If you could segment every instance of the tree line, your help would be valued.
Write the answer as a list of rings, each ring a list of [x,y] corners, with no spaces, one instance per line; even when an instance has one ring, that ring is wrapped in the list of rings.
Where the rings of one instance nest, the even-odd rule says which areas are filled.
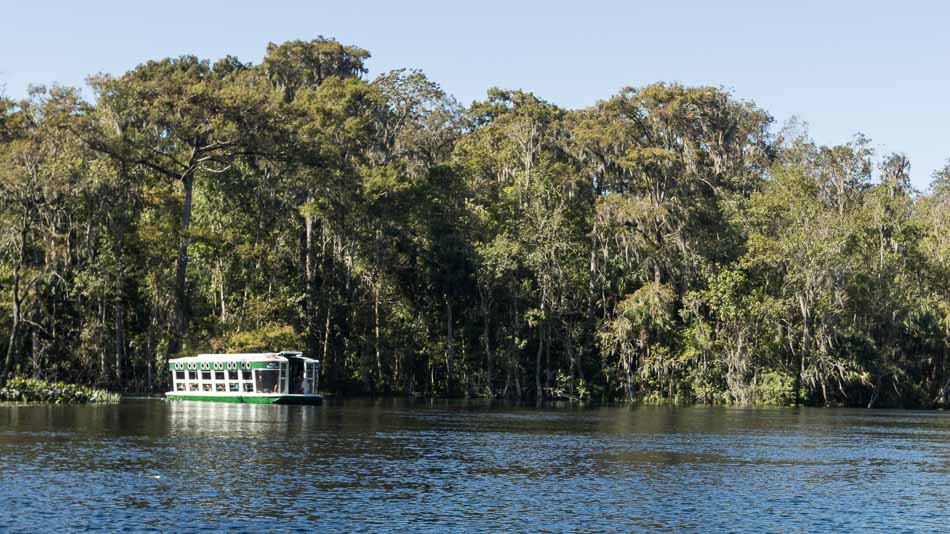
[[[269,45],[259,65],[228,57],[214,63],[189,56],[146,62],[119,76],[93,75],[87,94],[68,87],[34,88],[24,100],[0,99],[0,355],[0,376],[28,375],[130,391],[161,391],[168,384],[167,358],[204,352],[301,349],[322,361],[322,388],[335,392],[519,399],[890,406],[943,406],[950,392],[950,167],[936,173],[927,194],[912,189],[906,156],[876,153],[861,134],[838,146],[818,146],[799,122],[775,130],[768,112],[721,89],[665,83],[624,89],[586,109],[567,110],[525,91],[491,89],[484,99],[464,107],[418,70],[395,70],[367,80],[368,51],[324,38]]]

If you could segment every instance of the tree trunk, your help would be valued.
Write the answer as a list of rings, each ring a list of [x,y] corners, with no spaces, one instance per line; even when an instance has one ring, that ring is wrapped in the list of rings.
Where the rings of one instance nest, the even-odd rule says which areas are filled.
[[[803,400],[801,394],[801,390],[803,381],[803,377],[805,369],[805,356],[809,337],[808,316],[808,308],[803,297],[799,294],[799,302],[802,319],[802,334],[801,345],[798,352],[797,373],[795,381],[795,406],[801,405]]]
[[[94,346],[99,353],[100,362],[99,379],[99,383],[104,387],[108,385],[110,379],[108,365],[108,353],[106,349],[106,307],[103,296],[101,294],[97,299],[97,307],[96,342]]]
[[[545,313],[546,291],[542,285],[542,291],[540,305],[541,316],[539,320],[538,339],[538,345],[535,362],[535,367],[536,403],[540,405],[543,399],[543,392],[541,382],[541,363],[544,350],[545,340]]]
[[[182,225],[177,258],[175,291],[176,303],[175,327],[168,351],[171,355],[177,353],[182,349],[182,341],[188,326],[186,284],[186,273],[188,261],[188,248],[190,241],[189,235],[194,176],[191,171],[181,177],[184,191],[181,225]]]
[[[331,342],[333,326],[332,319],[333,310],[329,293],[330,287],[326,287],[325,280],[333,279],[335,266],[333,259],[333,252],[329,249],[331,237],[325,225],[321,225],[320,229],[321,239],[321,252],[319,270],[322,290],[318,292],[325,318],[323,328],[322,345],[321,349],[323,366],[328,383],[335,388],[339,387],[339,378],[342,364],[328,348]]]
[[[327,365],[325,350],[321,351],[321,343],[324,332],[320,320],[319,305],[320,289],[318,269],[315,264],[314,253],[314,221],[312,215],[308,212],[304,217],[304,233],[302,241],[302,252],[304,267],[304,279],[306,291],[305,308],[307,330],[306,343],[306,352],[309,357],[315,357],[323,351],[324,359],[323,365]],[[312,197],[308,196],[308,204],[312,201]]]
[[[454,384],[453,379],[455,350],[453,316],[453,310],[448,296],[443,294],[446,308],[447,335],[446,358],[446,392],[447,396],[454,396]]]
[[[121,192],[113,191],[120,204],[113,211],[113,216],[109,218],[114,241],[113,252],[117,262],[114,274],[114,281],[115,285],[113,299],[114,316],[115,384],[119,390],[123,390],[125,385],[125,378],[124,373],[127,360],[125,322],[125,302],[123,293],[126,279],[125,264],[125,244],[124,237],[128,226],[127,217],[127,196]],[[119,168],[119,176],[124,183],[129,181],[125,164],[121,164]]]
[[[4,377],[12,371],[14,362],[15,350],[20,321],[20,305],[15,295],[14,297],[13,319],[9,337],[9,341],[2,374]],[[18,283],[18,279],[15,285]]]
[[[376,389],[381,391],[384,381],[381,354],[380,331],[379,288],[379,279],[374,281],[374,330],[375,360],[377,372],[377,380]],[[373,277],[378,279],[378,273]]]
[[[221,323],[225,323],[228,317],[227,310],[225,284],[225,279],[224,266],[222,261],[219,257],[217,264],[217,269],[219,278],[218,297],[220,301],[220,319]]]
[[[39,362],[41,355],[42,348],[38,330],[34,327],[30,328],[31,352],[30,356],[31,376],[34,380],[40,380],[39,371],[40,369]],[[32,314],[34,321],[36,318],[36,306],[34,306]]]
[[[29,230],[29,223],[25,221],[21,226],[20,235],[20,246],[18,262],[14,271],[14,277],[12,291],[12,299],[13,311],[12,324],[9,337],[9,342],[3,367],[0,371],[0,376],[5,377],[12,371],[14,362],[17,337],[21,320],[21,307],[23,298],[20,294],[22,275],[22,269],[26,252],[26,240]]]
[[[323,330],[322,351],[322,356],[321,363],[330,367],[329,362],[329,346],[331,331],[331,320],[329,308],[326,313],[326,317]],[[325,373],[330,381],[336,386],[336,376],[335,367],[333,367],[333,373],[329,372]]]
[[[481,306],[483,318],[483,341],[486,359],[487,387],[487,391],[490,398],[494,396],[493,387],[493,356],[490,339],[490,326],[489,307],[483,295]]]
[[[378,228],[375,233],[373,279],[374,319],[374,336],[375,360],[377,371],[377,381],[376,390],[381,391],[383,387],[384,381],[381,351],[380,314],[380,294],[381,276],[380,272],[381,268],[380,264],[381,260],[381,233]]]
[[[117,388],[122,389],[124,384],[123,368],[125,364],[125,346],[124,303],[120,295],[116,300],[114,307],[115,319],[115,353],[116,357],[115,362],[115,382]]]
[[[637,364],[634,360],[637,355],[631,344],[629,349],[625,351],[625,378],[626,384],[627,402],[632,403],[634,400],[636,393],[634,383],[634,369]],[[639,346],[642,351],[643,341],[645,337],[645,331],[641,330],[639,334]]]
[[[545,347],[544,368],[545,384],[545,388],[548,392],[552,389],[550,356],[551,344],[550,340],[546,340]]]
[[[543,398],[543,393],[541,381],[541,363],[544,350],[545,338],[544,325],[543,318],[539,328],[538,348],[536,353],[535,366],[536,402],[539,406],[542,402]]]

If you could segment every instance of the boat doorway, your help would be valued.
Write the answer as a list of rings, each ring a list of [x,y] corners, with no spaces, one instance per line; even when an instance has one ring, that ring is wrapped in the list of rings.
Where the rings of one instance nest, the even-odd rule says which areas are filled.
[[[289,393],[294,394],[314,394],[317,390],[317,374],[319,370],[319,361],[304,357],[299,353],[283,353],[288,361]]]

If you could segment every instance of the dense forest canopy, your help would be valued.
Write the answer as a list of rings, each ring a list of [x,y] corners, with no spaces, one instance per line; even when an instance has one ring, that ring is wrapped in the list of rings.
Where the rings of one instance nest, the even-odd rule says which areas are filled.
[[[926,406],[947,405],[950,386],[950,167],[936,174],[928,194],[910,187],[908,159],[899,154],[876,154],[862,135],[837,146],[818,146],[799,123],[776,130],[767,112],[720,89],[663,83],[622,90],[586,109],[566,110],[524,91],[495,89],[465,108],[419,71],[398,70],[367,80],[368,51],[320,38],[269,45],[258,66],[228,57],[213,63],[190,56],[149,61],[120,76],[90,77],[91,97],[71,88],[36,88],[23,100],[0,99],[0,374],[66,380],[126,391],[163,391],[167,358],[200,352],[302,349],[323,362],[323,389],[339,392],[544,399]]]

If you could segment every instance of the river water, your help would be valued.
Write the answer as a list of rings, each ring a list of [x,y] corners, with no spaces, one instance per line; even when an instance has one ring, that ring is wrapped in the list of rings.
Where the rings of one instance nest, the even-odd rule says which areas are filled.
[[[640,407],[538,409],[470,403],[353,400],[314,407],[217,404],[144,400],[109,406],[0,406],[0,531],[108,530],[355,531],[755,531],[878,530],[950,531],[950,413],[821,409],[760,409]]]

